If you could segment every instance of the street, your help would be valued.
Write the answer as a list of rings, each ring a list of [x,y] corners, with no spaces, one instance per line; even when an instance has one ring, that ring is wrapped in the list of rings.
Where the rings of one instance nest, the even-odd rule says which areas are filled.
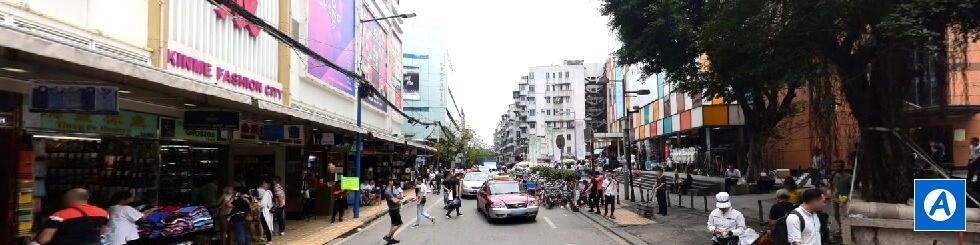
[[[476,208],[475,198],[464,199],[461,210],[464,216],[460,217],[454,216],[450,219],[446,219],[442,201],[434,195],[430,195],[430,200],[425,209],[436,218],[436,225],[424,219],[418,228],[408,227],[416,221],[416,206],[407,204],[401,211],[404,224],[396,233],[395,238],[403,244],[554,244],[562,245],[595,244],[629,244],[578,213],[559,208],[549,210],[542,208],[536,221],[518,220],[509,220],[488,222]],[[390,229],[390,219],[386,216],[368,225],[364,230],[349,237],[333,241],[327,244],[386,244],[382,239]]]

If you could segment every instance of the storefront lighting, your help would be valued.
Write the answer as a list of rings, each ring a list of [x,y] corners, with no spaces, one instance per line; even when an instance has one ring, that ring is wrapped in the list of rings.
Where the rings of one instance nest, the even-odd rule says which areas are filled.
[[[188,149],[195,150],[216,150],[219,148],[205,147],[193,147]]]
[[[269,119],[265,119],[264,122],[271,122],[274,120]]]
[[[183,145],[162,145],[159,147],[164,148],[189,148],[189,146]]]
[[[60,140],[76,140],[97,141],[101,141],[101,139],[97,138],[79,137],[63,136],[59,136],[39,135],[35,135],[32,137],[37,138],[47,139]]]
[[[195,107],[197,105],[189,103],[186,103],[183,105],[191,107]]]
[[[131,91],[125,90],[119,90],[118,92],[122,94],[127,94],[131,93]]]
[[[28,71],[23,69],[11,67],[2,67],[1,69],[5,71],[20,73],[27,73]]]

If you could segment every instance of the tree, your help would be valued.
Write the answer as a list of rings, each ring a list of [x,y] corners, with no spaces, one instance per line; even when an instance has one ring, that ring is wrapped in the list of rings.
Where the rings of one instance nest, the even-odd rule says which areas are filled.
[[[481,139],[477,138],[472,128],[466,128],[457,134],[446,134],[447,138],[445,141],[441,141],[435,144],[436,149],[440,159],[445,162],[455,162],[457,155],[461,161],[459,166],[468,168],[485,160],[492,156],[492,152]]]
[[[780,11],[767,1],[755,0],[733,1],[718,0],[696,1],[670,0],[606,0],[601,10],[603,14],[610,17],[610,23],[623,43],[623,47],[615,52],[621,64],[644,64],[642,71],[645,76],[663,72],[669,82],[674,84],[679,91],[708,98],[721,97],[728,102],[735,102],[743,110],[749,147],[747,177],[752,180],[759,176],[764,145],[776,135],[776,129],[782,120],[797,112],[798,108],[793,105],[797,89],[803,85],[809,70],[804,69],[813,62],[800,47],[787,45],[778,41],[790,31],[781,20]],[[758,29],[758,25],[769,28]]]

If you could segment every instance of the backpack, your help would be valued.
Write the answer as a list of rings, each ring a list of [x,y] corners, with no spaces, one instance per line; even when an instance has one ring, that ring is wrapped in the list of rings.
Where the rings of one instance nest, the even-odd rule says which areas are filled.
[[[802,215],[797,210],[793,210],[793,211],[776,220],[775,224],[773,228],[773,236],[775,245],[790,245],[788,238],[788,228],[786,222],[787,217],[790,215],[795,215],[799,218],[800,222],[800,227],[801,233],[805,228],[805,221]]]

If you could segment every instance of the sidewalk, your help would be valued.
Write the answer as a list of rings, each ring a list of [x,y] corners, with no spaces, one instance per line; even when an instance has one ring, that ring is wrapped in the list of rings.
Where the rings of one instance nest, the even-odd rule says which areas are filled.
[[[387,214],[387,207],[383,201],[381,205],[367,206],[361,206],[360,215],[360,219],[353,219],[352,207],[349,207],[345,214],[343,222],[330,223],[330,216],[317,216],[317,220],[291,220],[287,221],[287,228],[286,235],[281,237],[273,237],[273,242],[268,244],[306,245],[315,244],[325,244],[332,240],[342,237],[354,230],[367,225],[372,221]],[[414,191],[405,191],[406,198],[414,197]]]

